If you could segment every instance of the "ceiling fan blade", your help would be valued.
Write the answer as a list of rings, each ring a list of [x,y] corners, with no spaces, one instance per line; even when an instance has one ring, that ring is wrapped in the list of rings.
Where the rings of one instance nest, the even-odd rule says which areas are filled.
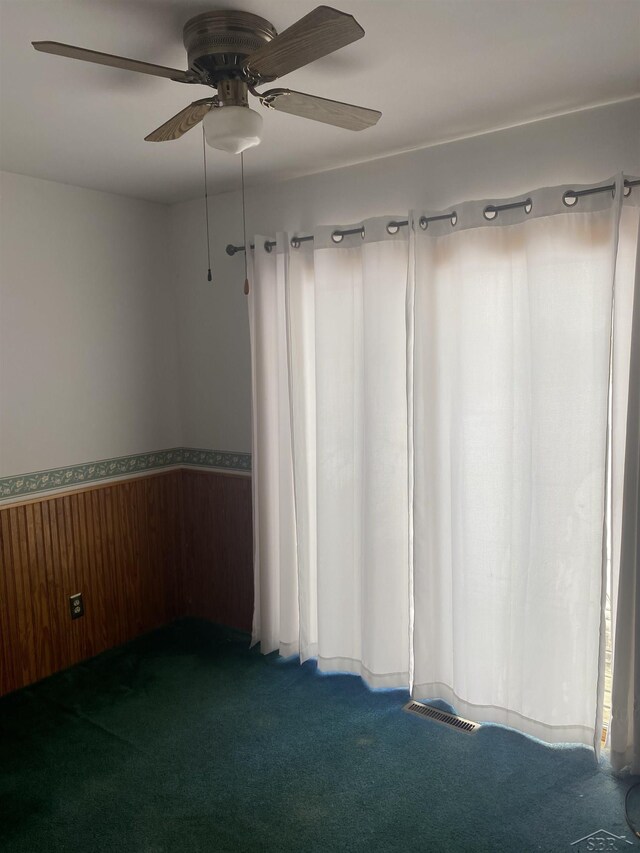
[[[57,42],[40,41],[31,43],[35,49],[42,52],[95,63],[122,69],[166,78],[185,83],[197,82],[197,77],[192,72],[175,69],[82,48]]]
[[[265,106],[287,113],[322,122],[354,131],[363,130],[376,124],[382,115],[380,111],[323,98],[285,89],[274,89],[261,94],[261,98]]]
[[[249,56],[244,63],[246,69],[263,78],[275,79],[329,54],[363,37],[365,33],[354,17],[327,6],[319,6]]]
[[[145,141],[150,141],[157,142],[174,140],[179,138],[199,123],[210,109],[214,101],[213,97],[194,102],[182,110],[148,135],[145,137]]]

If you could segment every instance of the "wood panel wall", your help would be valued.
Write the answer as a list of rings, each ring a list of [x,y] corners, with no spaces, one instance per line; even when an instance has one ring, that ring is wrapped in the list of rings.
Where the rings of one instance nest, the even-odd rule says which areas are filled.
[[[0,508],[0,696],[185,615],[194,615],[245,630],[250,629],[253,603],[251,525],[251,479],[209,472],[177,470]],[[68,596],[82,591],[86,616],[75,620],[70,619]]]
[[[183,495],[184,543],[183,579],[185,600],[185,610],[188,615],[206,619],[245,631],[251,631],[253,611],[253,549],[251,479],[247,477],[221,474],[215,476],[203,471],[185,470]]]

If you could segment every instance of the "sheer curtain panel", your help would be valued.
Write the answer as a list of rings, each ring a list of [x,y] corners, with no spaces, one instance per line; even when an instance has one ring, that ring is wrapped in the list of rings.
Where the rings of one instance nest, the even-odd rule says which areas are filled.
[[[414,311],[413,404],[415,651],[415,696],[447,699],[464,716],[506,724],[545,740],[596,743],[605,567],[603,556],[607,444],[607,419],[613,288],[621,191],[620,180],[615,190],[581,197],[571,211],[562,202],[563,188],[531,194],[531,206],[504,210],[487,222],[483,204],[469,203],[457,209],[455,225],[445,220],[413,228]]]
[[[385,220],[371,220],[335,242],[334,228],[316,229],[313,240],[285,250],[290,257],[286,279],[289,332],[289,375],[292,409],[293,454],[299,569],[300,658],[317,657],[319,669],[360,673],[371,686],[407,686],[409,675],[409,583],[408,538],[406,348],[405,317],[408,254],[406,233],[388,234]]]
[[[625,206],[623,178],[596,186],[546,188],[507,202],[468,202],[446,212],[421,211],[340,228],[318,228],[304,240],[280,233],[271,252],[257,236],[249,304],[252,348],[254,425],[255,638],[264,650],[317,658],[319,669],[358,673],[373,687],[407,686],[416,698],[445,700],[469,718],[506,724],[544,740],[600,745],[605,647],[605,603],[609,568],[620,651],[616,658],[614,711],[618,734],[611,744],[627,756],[635,727],[636,620],[638,423],[637,388],[626,405],[638,368],[629,365],[637,209]]]
[[[409,598],[405,309],[408,254],[407,233],[387,234],[385,220],[374,220],[336,242],[329,228],[317,229],[312,240],[293,250],[287,237],[279,234],[273,252],[264,251],[265,238],[257,237],[249,305],[253,364],[255,592],[253,639],[260,640],[262,650],[317,658],[319,669],[360,673],[372,686],[407,686],[409,674]]]
[[[612,699],[612,714],[609,732],[610,758],[615,771],[628,770],[634,774],[640,773],[640,404],[640,208],[637,188],[622,212],[615,301],[613,396],[612,565],[613,592],[612,597],[614,649]]]
[[[291,443],[284,277],[285,257],[279,253],[269,253],[264,248],[266,241],[264,237],[256,237],[255,244],[260,247],[252,256],[249,269],[251,284],[248,303],[252,359],[253,464],[252,470],[254,551],[254,595],[253,642],[260,640],[263,653],[279,650],[284,655],[298,653],[298,615],[297,596],[298,574]]]

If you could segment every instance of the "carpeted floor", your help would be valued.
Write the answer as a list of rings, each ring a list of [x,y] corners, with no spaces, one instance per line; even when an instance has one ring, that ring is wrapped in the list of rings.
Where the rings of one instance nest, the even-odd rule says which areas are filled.
[[[225,851],[319,851],[491,851],[576,851],[570,843],[600,828],[633,839],[624,819],[623,799],[628,783],[614,779],[604,762],[598,767],[587,748],[550,747],[499,726],[487,726],[470,736],[402,712],[407,695],[400,691],[369,691],[356,676],[319,676],[311,663],[303,665],[248,650],[246,640],[196,622],[180,622],[0,700],[0,850],[15,853],[221,853]]]

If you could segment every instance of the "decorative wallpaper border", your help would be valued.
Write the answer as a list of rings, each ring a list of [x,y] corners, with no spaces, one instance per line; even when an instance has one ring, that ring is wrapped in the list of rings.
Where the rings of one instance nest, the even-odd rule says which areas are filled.
[[[251,454],[191,448],[173,448],[154,452],[138,454],[8,477],[0,478],[0,501],[40,494],[38,493],[90,484],[100,480],[123,477],[169,467],[180,467],[187,466],[246,472],[251,472]]]
[[[201,467],[206,467],[247,472],[251,471],[251,453],[242,453],[190,448],[179,448],[182,454],[181,465]]]

